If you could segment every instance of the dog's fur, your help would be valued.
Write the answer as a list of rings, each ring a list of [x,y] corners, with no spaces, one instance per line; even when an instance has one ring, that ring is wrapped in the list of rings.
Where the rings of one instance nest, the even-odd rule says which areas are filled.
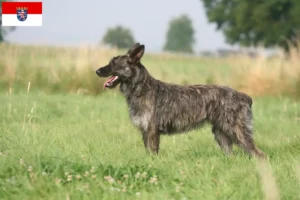
[[[204,85],[182,86],[163,82],[152,77],[140,61],[144,53],[145,46],[137,43],[124,55],[112,58],[108,65],[100,68],[96,71],[97,75],[101,77],[106,77],[111,76],[117,80],[112,81],[108,80],[103,87],[113,88],[120,84],[120,91],[126,98],[132,123],[139,128],[142,133],[144,144],[146,148],[153,152],[158,153],[161,134],[171,134],[182,133],[198,127],[205,122],[212,124],[212,131],[217,142],[223,151],[227,154],[231,154],[233,142],[239,146],[252,156],[264,157],[264,153],[255,146],[252,136],[252,110],[251,112],[252,98],[245,94],[224,86],[210,85]]]

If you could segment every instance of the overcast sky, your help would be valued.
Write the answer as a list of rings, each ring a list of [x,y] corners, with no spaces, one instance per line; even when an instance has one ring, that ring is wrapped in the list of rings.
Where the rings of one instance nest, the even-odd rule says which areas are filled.
[[[18,27],[17,30],[9,34],[6,39],[12,42],[27,44],[75,45],[86,44],[95,44],[99,42],[107,29],[108,28],[119,24],[127,27],[131,29],[137,41],[145,44],[148,51],[155,52],[161,51],[165,41],[165,37],[169,22],[172,18],[186,13],[192,19],[195,30],[196,43],[195,47],[195,51],[214,50],[218,48],[231,48],[225,42],[222,32],[216,30],[214,24],[209,24],[207,20],[201,0],[153,0],[149,1],[141,0],[55,0],[43,0],[43,27]],[[39,0],[30,0],[34,2]]]

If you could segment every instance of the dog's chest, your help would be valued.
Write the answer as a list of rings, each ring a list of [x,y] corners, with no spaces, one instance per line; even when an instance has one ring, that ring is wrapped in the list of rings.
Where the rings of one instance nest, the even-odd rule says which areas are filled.
[[[133,124],[137,127],[145,131],[148,129],[151,119],[153,112],[153,110],[151,106],[146,102],[140,103],[142,102],[138,102],[138,103],[131,104],[129,108],[130,116],[130,118]]]

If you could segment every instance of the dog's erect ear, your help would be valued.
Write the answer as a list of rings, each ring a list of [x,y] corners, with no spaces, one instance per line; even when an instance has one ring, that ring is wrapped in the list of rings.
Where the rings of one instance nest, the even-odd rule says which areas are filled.
[[[137,43],[134,45],[128,50],[127,55],[130,56],[130,55],[136,48],[140,46],[140,43]]]
[[[144,45],[139,45],[139,46],[133,49],[132,50],[128,55],[134,64],[135,63],[140,62],[140,60],[143,56],[144,55],[145,47]]]

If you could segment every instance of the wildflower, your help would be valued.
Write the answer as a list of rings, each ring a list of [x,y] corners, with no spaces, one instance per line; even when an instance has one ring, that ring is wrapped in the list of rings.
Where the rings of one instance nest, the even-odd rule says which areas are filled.
[[[28,169],[29,172],[32,172],[32,166],[29,166]]]
[[[89,172],[87,170],[84,175],[86,177],[90,176],[89,175]]]
[[[30,172],[30,177],[31,179],[35,177],[35,174],[32,172]]]
[[[124,178],[126,179],[130,176],[127,174],[123,175]]]
[[[110,176],[105,176],[104,179],[106,180],[111,184],[115,182],[113,178]]]
[[[57,178],[56,177],[55,182],[58,186],[59,183],[61,183],[61,179]]]
[[[137,178],[141,177],[140,176],[140,172],[136,172],[138,173],[134,176]]]
[[[157,180],[157,176],[154,176],[150,178],[149,182],[153,184],[157,184],[158,178]]]
[[[68,175],[67,178],[68,183],[69,182],[72,181],[72,175]]]
[[[96,177],[96,175],[92,175],[92,178],[95,179]]]
[[[47,173],[43,171],[42,174],[44,177]]]
[[[120,190],[121,189],[112,187],[111,190],[116,191],[118,191],[119,193]]]
[[[145,178],[146,178],[147,174],[147,172],[143,172],[142,177]]]
[[[90,173],[94,173],[95,169],[93,166],[90,171]]]
[[[76,179],[80,180],[81,179],[81,175],[77,174],[79,175],[76,175]]]

